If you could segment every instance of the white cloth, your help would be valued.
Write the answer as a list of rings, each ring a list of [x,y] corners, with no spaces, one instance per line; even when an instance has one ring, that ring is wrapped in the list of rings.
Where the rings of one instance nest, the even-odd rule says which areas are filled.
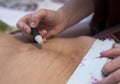
[[[102,69],[105,63],[109,61],[109,59],[104,57],[100,57],[100,54],[101,52],[109,49],[112,48],[113,44],[115,43],[114,40],[109,40],[109,39],[102,41],[97,39],[89,51],[78,66],[77,68],[66,84],[95,84],[95,83],[103,78],[104,78],[104,76],[102,72]]]

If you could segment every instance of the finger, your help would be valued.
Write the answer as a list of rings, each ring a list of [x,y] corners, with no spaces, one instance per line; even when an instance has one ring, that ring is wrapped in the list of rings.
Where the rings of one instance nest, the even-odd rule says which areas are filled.
[[[120,56],[120,48],[113,48],[107,51],[102,52],[101,55],[102,56],[107,57],[111,57]]]
[[[29,15],[26,15],[20,19],[17,23],[17,27],[21,30],[23,30],[29,33],[31,32],[31,29],[29,25],[30,20],[31,16],[31,14],[27,14]]]
[[[43,39],[43,43],[44,42],[48,41],[46,39],[47,30],[43,30],[39,32]]]
[[[32,15],[31,21],[30,22],[30,26],[33,28],[37,27],[42,20],[47,16],[47,13],[45,9],[43,9],[33,14]]]
[[[17,26],[19,29],[24,31],[30,34],[31,33],[31,29],[26,23],[22,22],[18,22],[17,25]]]
[[[112,73],[120,68],[120,57],[116,57],[118,58],[112,60],[112,61],[106,63],[104,67],[103,68],[103,73],[106,75],[108,75]]]
[[[47,30],[46,30],[42,29],[44,30],[39,31],[40,35],[43,37],[45,37],[47,33]]]
[[[120,82],[120,69],[114,72],[110,75],[105,78],[97,83],[98,84],[116,84]]]

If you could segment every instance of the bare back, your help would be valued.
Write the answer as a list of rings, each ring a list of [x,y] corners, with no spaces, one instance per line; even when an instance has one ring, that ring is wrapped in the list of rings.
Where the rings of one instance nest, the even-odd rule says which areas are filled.
[[[27,43],[21,42],[15,39],[9,35],[4,34],[0,33],[0,84],[66,84],[66,83],[71,75],[74,71],[79,63],[80,63],[82,59],[85,55],[92,45],[94,43],[95,39],[88,37],[68,38],[70,39],[62,38],[56,38],[48,40],[48,42],[44,44],[42,49],[40,49],[34,45],[37,45],[34,43]]]

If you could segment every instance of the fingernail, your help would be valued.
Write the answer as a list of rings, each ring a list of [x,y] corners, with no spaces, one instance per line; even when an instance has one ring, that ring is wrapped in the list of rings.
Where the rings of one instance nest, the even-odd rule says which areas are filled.
[[[102,55],[105,53],[103,52],[99,53]]]
[[[35,22],[31,22],[30,25],[30,26],[34,28],[35,26],[36,28],[36,23]]]
[[[45,30],[42,32],[46,35],[47,34],[47,30]]]
[[[100,54],[104,55],[104,53],[105,55],[108,50],[104,51],[103,50]]]

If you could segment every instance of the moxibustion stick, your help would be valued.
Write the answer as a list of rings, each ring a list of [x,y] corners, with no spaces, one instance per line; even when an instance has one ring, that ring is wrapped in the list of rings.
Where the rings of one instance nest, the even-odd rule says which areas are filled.
[[[41,45],[43,44],[43,41],[42,36],[41,36],[36,28],[30,28],[32,29],[32,33],[31,33],[33,36],[36,42]]]

